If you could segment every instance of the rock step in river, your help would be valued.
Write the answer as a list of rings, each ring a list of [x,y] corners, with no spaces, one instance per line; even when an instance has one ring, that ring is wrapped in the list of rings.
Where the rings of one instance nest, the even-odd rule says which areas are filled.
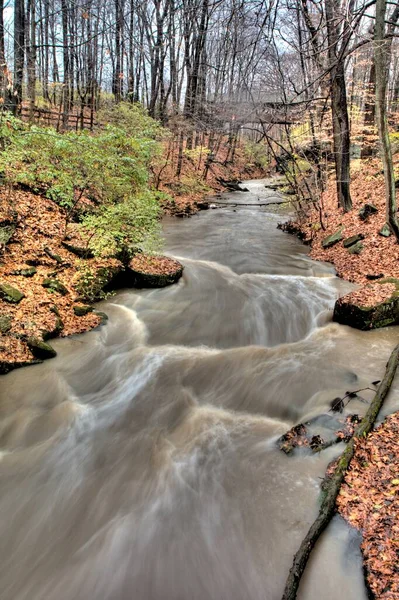
[[[0,587],[2,600],[279,600],[294,552],[316,514],[319,483],[329,461],[342,450],[337,446],[318,455],[302,454],[288,457],[276,448],[276,439],[296,423],[327,413],[332,399],[379,379],[398,335],[398,327],[363,333],[330,322],[335,299],[352,287],[334,276],[331,266],[312,262],[300,242],[275,228],[281,217],[268,211],[267,206],[227,207],[182,220],[165,219],[164,228],[167,252],[185,263],[184,276],[177,285],[160,290],[123,291],[102,305],[110,318],[107,326],[84,335],[54,342],[59,357],[50,362],[2,377],[0,397]],[[335,600],[338,592],[345,600],[365,599],[358,534],[336,516],[314,552],[300,589],[300,600]],[[224,200],[243,204],[276,202],[276,191],[265,188],[266,180],[246,182],[249,192],[224,194]],[[398,386],[393,389],[384,412],[399,408]],[[351,412],[364,412],[366,404],[352,400]]]

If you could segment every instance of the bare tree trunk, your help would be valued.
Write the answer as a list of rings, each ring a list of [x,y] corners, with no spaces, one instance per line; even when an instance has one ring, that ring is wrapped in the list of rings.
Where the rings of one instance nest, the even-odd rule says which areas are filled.
[[[386,202],[386,217],[387,223],[399,243],[399,229],[397,217],[397,208],[395,182],[391,148],[389,136],[387,117],[387,87],[389,63],[390,61],[391,39],[386,38],[385,30],[386,0],[376,0],[376,12],[374,42],[374,56],[376,72],[376,119],[378,128],[382,161],[384,170]]]
[[[13,113],[16,114],[21,111],[22,97],[23,71],[24,71],[25,43],[25,4],[24,0],[15,0],[14,5],[14,85],[11,108]]]
[[[335,162],[338,203],[347,213],[352,207],[352,203],[350,193],[350,137],[344,63],[344,59],[338,47],[339,41],[339,36],[338,21],[336,13],[338,7],[336,0],[325,0],[326,19],[328,39],[328,49],[330,72],[330,86],[333,132],[333,143]]]
[[[27,17],[27,70],[28,80],[27,93],[29,100],[29,118],[31,122],[33,121],[36,96],[36,21],[35,0],[28,0]]]

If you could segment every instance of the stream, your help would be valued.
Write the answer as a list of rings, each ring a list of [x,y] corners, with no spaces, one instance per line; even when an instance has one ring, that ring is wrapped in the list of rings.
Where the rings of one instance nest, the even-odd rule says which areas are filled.
[[[276,448],[276,439],[295,424],[328,413],[332,399],[381,379],[387,359],[398,338],[399,327],[363,332],[331,323],[334,300],[355,287],[337,278],[331,266],[308,259],[308,248],[275,228],[283,218],[264,205],[281,199],[263,180],[246,182],[249,192],[224,193],[219,207],[184,220],[164,219],[165,253],[181,260],[186,268],[179,284],[159,290],[124,290],[101,304],[110,317],[107,325],[84,335],[54,341],[58,358],[0,378],[0,593],[2,600],[279,600],[295,552],[318,510],[319,483],[329,462],[343,450],[342,443],[316,455],[304,451],[288,457]],[[323,535],[312,555],[300,588],[300,600],[336,600],[337,593],[346,600],[366,600],[360,553],[360,535],[337,516]],[[383,410],[383,415],[399,409],[399,389],[397,379]],[[346,411],[364,413],[372,394],[364,391],[364,401],[353,399]]]

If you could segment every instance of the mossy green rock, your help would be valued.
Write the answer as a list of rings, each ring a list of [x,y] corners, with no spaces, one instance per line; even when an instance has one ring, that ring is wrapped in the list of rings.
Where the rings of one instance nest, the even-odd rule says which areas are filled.
[[[351,300],[350,295],[344,296],[335,303],[333,318],[336,322],[362,330],[369,330],[399,324],[399,279],[391,278],[386,278],[372,284],[373,286],[388,283],[392,283],[397,287],[391,297],[383,302],[370,306],[363,306],[358,303]]]
[[[364,239],[364,235],[361,233],[360,233],[347,238],[343,240],[343,245],[345,248],[349,248],[349,247],[354,245],[358,242]]]
[[[100,267],[87,270],[87,272],[83,272],[75,287],[79,295],[79,301],[86,302],[94,302],[103,298],[107,289],[111,289],[113,281],[123,268],[121,264],[118,266]]]
[[[105,313],[101,311],[95,311],[94,315],[95,313],[101,319],[101,323],[100,324],[102,325],[106,324],[109,319],[108,315]]]
[[[28,267],[16,270],[12,273],[15,275],[26,277],[33,277],[37,272],[37,271],[36,267],[32,266],[33,267]]]
[[[64,296],[68,294],[69,293],[67,288],[58,280],[54,278],[47,278],[43,281],[42,285],[43,287],[51,290],[52,291],[59,293]]]
[[[7,244],[11,239],[15,231],[16,227],[15,225],[11,224],[5,225],[0,225],[0,249],[6,246]]]
[[[42,340],[35,338],[30,338],[27,340],[27,344],[30,350],[34,357],[38,359],[43,360],[54,358],[57,354],[53,347]]]
[[[331,235],[328,236],[323,239],[322,243],[323,249],[327,249],[333,246],[343,239],[343,228],[340,228],[340,229]]]
[[[76,305],[78,306],[74,306],[73,309],[75,315],[80,317],[84,316],[93,311],[93,307],[88,305]]]
[[[390,237],[391,233],[391,231],[388,225],[386,223],[381,229],[379,232],[379,235],[383,237]]]
[[[12,320],[11,316],[7,315],[0,315],[0,333],[4,334],[11,330]]]
[[[43,340],[47,340],[53,338],[58,337],[63,330],[64,328],[64,324],[62,320],[59,316],[56,316],[56,318],[55,323],[53,328],[48,330],[44,330],[42,333]]]
[[[362,243],[360,241],[356,243],[348,248],[348,252],[351,254],[361,254],[362,251],[364,247]]]
[[[41,364],[43,361],[39,359],[32,358],[32,360],[26,361],[18,361],[12,362],[4,361],[0,361],[0,375],[4,375],[16,369],[37,364]]]
[[[25,295],[16,288],[6,283],[0,283],[0,298],[7,302],[16,304],[20,302],[25,296]]]

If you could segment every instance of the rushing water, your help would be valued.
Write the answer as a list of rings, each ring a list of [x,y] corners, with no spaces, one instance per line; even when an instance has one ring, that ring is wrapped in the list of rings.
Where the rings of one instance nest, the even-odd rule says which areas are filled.
[[[337,446],[317,455],[303,454],[289,458],[275,448],[275,440],[295,423],[327,413],[332,398],[380,379],[386,361],[398,335],[398,328],[363,333],[331,323],[334,300],[352,286],[336,278],[330,266],[312,262],[299,241],[275,229],[280,218],[263,207],[242,205],[277,201],[275,192],[265,189],[263,182],[249,182],[250,193],[225,194],[224,200],[238,205],[208,211],[185,221],[165,221],[167,253],[180,258],[186,267],[180,284],[161,290],[123,291],[103,305],[110,317],[108,325],[85,335],[55,342],[59,357],[44,364],[7,375],[0,380],[0,597],[6,600],[279,600],[295,549],[317,513],[319,484],[328,462],[342,450]],[[338,592],[345,600],[365,599],[357,534],[336,517],[316,548],[301,586],[300,600],[335,600]],[[398,385],[390,394],[385,413],[399,407]],[[365,412],[366,403],[352,400],[351,411]]]

